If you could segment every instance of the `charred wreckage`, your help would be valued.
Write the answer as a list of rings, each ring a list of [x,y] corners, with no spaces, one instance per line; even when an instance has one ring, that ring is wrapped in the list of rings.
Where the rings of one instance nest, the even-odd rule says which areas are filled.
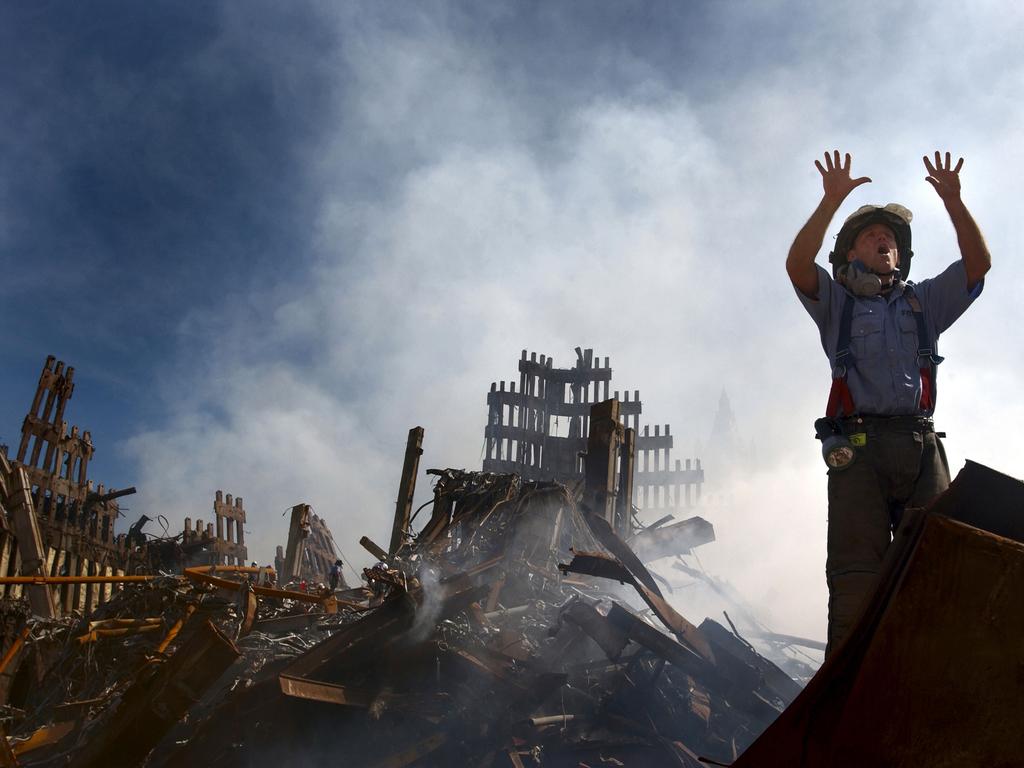
[[[610,365],[579,349],[575,368],[555,369],[549,358],[521,355],[519,389],[491,386],[484,471],[426,470],[436,480],[428,503],[412,508],[425,431],[417,426],[409,432],[389,542],[360,541],[377,560],[356,586],[326,584],[337,550],[327,525],[304,503],[292,508],[287,545],[278,549],[274,568],[246,564],[243,500],[217,492],[212,523],[186,523],[178,536],[146,534],[144,517],[125,534],[113,534],[120,492],[93,487],[86,477],[92,439],[62,421],[74,371],[48,358],[14,460],[0,449],[3,656],[0,660],[0,766],[267,766],[329,760],[364,766],[701,766],[975,764],[935,759],[973,726],[972,749],[996,766],[1008,754],[1022,754],[1020,676],[1006,673],[1007,648],[1021,650],[1024,583],[1021,483],[971,463],[933,510],[911,514],[898,535],[880,588],[850,640],[817,671],[777,649],[815,642],[761,632],[757,649],[729,621],[692,624],[665,595],[671,587],[646,564],[667,557],[681,572],[721,587],[681,557],[715,538],[712,525],[697,515],[674,520],[700,497],[701,462],[670,463],[671,434],[639,430],[640,396],[609,397]],[[911,708],[894,712],[873,710],[870,685],[881,686],[893,654],[917,652],[899,679],[909,685],[928,685],[945,644],[963,640],[982,651],[974,676],[947,673],[928,703],[945,717],[940,737],[927,739],[936,724]],[[900,633],[901,616],[945,599],[941,643],[926,632]],[[981,685],[999,706],[950,726],[953,708]],[[957,565],[939,585],[928,580],[928,560],[958,552]],[[632,501],[667,512],[645,527]],[[910,693],[889,691],[887,706],[905,705]],[[570,425],[564,437],[552,427],[560,418]]]

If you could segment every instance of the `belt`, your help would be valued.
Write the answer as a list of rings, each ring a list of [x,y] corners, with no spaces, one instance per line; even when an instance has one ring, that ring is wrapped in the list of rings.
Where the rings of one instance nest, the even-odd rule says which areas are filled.
[[[861,414],[839,419],[846,432],[854,432],[863,429],[873,429],[895,431],[907,431],[929,433],[935,432],[932,417],[908,415],[886,415]]]

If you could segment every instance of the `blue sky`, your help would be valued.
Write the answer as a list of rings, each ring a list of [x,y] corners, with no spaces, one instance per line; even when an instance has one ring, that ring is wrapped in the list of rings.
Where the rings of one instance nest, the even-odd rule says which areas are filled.
[[[299,501],[312,502],[355,562],[359,535],[386,540],[406,431],[416,423],[426,427],[424,466],[478,466],[489,382],[513,376],[520,348],[537,350],[568,366],[577,344],[611,357],[621,387],[641,388],[650,422],[672,422],[679,457],[694,455],[705,438],[723,385],[759,457],[705,512],[720,534],[704,561],[768,608],[779,630],[818,635],[824,623],[824,480],[810,426],[825,402],[828,372],[815,329],[792,295],[781,264],[790,241],[821,195],[813,160],[832,146],[854,153],[854,170],[874,178],[847,203],[902,201],[915,211],[915,278],[938,271],[957,256],[952,229],[925,178],[920,156],[939,147],[965,155],[964,196],[989,240],[996,264],[981,301],[945,336],[939,412],[954,470],[969,456],[1021,477],[1021,454],[1003,426],[1024,417],[1017,393],[1021,364],[1014,345],[1024,271],[1018,266],[1023,66],[1017,53],[1023,13],[1010,3],[873,2],[831,7],[778,2],[217,3],[6,3],[0,13],[0,323],[0,439],[13,445],[45,354],[53,353],[77,368],[71,420],[92,431],[98,449],[92,476],[113,486],[138,485],[131,513],[205,516],[217,487],[246,498],[254,554],[263,560],[284,537],[283,508]]]

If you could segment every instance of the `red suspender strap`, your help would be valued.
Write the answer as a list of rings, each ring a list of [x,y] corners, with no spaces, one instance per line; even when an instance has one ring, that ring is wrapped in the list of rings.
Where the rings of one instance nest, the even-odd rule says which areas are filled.
[[[835,418],[839,416],[851,416],[854,412],[854,403],[847,382],[847,364],[853,360],[850,351],[852,316],[854,304],[854,299],[851,295],[847,295],[842,309],[836,346],[836,351],[833,363],[833,380],[825,415],[829,418]]]
[[[921,388],[922,388],[919,406],[922,411],[929,412],[933,410],[935,404],[933,399],[934,385],[931,366],[920,368]]]
[[[923,412],[928,413],[934,411],[936,400],[936,369],[938,364],[942,362],[943,358],[939,356],[929,335],[921,303],[914,291],[913,286],[908,284],[905,289],[905,296],[910,306],[916,323],[918,336],[918,356],[921,385],[921,397],[918,405]]]
[[[845,373],[842,377],[834,378],[830,392],[826,412],[826,416],[830,418],[835,418],[841,415],[848,416],[853,414],[854,410],[854,406],[851,393],[847,384]]]

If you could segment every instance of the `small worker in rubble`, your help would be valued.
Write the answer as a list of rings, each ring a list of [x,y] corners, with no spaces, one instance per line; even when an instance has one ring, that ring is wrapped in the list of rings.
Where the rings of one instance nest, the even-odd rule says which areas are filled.
[[[342,578],[342,560],[337,558],[335,562],[331,567],[329,571],[330,590],[332,592],[336,590]]]
[[[826,575],[829,592],[827,656],[846,637],[877,580],[883,558],[904,507],[923,507],[949,486],[950,476],[944,449],[932,421],[936,400],[937,340],[979,296],[992,261],[981,232],[961,198],[961,159],[953,166],[949,152],[924,158],[927,178],[947,210],[957,237],[961,257],[933,278],[914,283],[907,280],[911,264],[911,212],[899,204],[859,207],[842,225],[829,258],[833,274],[814,263],[831,220],[852,190],[872,180],[850,176],[851,158],[836,151],[815,164],[823,179],[823,198],[790,247],[785,267],[799,299],[820,330],[821,342],[833,371],[826,415],[814,424],[828,465],[828,522]]]

